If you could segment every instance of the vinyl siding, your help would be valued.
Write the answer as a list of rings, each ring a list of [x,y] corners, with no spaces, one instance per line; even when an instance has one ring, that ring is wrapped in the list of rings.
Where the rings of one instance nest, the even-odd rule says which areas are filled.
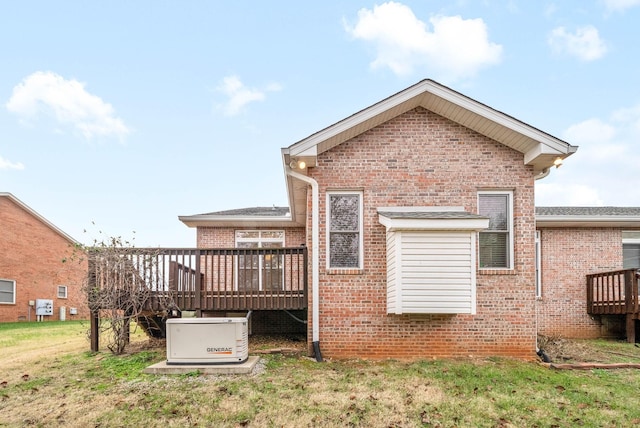
[[[390,253],[397,256],[388,258],[388,273],[393,271],[393,282],[388,284],[388,313],[430,313],[434,314],[473,313],[475,287],[474,280],[473,233],[453,231],[396,231],[388,234],[397,250],[390,250],[388,245],[388,257]],[[391,296],[396,296],[396,300],[391,300]]]

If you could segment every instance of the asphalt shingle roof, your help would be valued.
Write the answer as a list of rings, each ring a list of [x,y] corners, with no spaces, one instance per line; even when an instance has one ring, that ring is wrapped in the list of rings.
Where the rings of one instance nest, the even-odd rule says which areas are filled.
[[[281,217],[286,216],[289,212],[289,207],[279,207],[273,206],[271,207],[254,207],[235,209],[214,212],[203,214],[204,215],[223,216],[227,216],[250,217],[248,216],[265,217],[270,216],[277,217]]]
[[[591,217],[598,216],[640,216],[640,207],[621,207],[606,206],[602,207],[536,207],[536,215],[541,216],[587,216]]]
[[[391,219],[483,219],[488,218],[483,216],[462,211],[446,211],[440,212],[422,211],[410,212],[412,211],[398,212],[378,211],[379,214]]]

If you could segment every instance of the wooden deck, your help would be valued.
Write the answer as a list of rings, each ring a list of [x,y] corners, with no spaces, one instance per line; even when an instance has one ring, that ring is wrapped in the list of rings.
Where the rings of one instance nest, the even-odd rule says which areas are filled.
[[[120,287],[129,291],[131,287],[131,278],[135,277],[134,286],[138,290],[142,288],[148,291],[145,301],[145,310],[166,310],[168,305],[181,311],[193,311],[298,310],[307,308],[307,250],[304,246],[292,248],[170,249],[129,248],[121,250],[121,258],[126,268],[118,267],[116,273],[111,261],[100,262],[98,257],[90,265],[89,279],[92,288]],[[130,282],[124,284],[122,277]]]
[[[611,315],[624,317],[626,322],[626,329],[627,341],[631,343],[635,343],[636,334],[635,321],[640,319],[640,308],[638,300],[638,284],[640,275],[636,269],[628,269],[615,271],[599,273],[587,275],[587,312],[592,315]]]
[[[175,312],[193,311],[199,317],[207,313],[242,312],[261,310],[307,310],[308,268],[307,247],[282,248],[175,249],[133,248],[93,250],[89,259],[88,285],[96,297],[88,300],[92,311],[91,324],[91,348],[96,352],[98,348],[98,326],[101,309],[112,309],[135,314],[138,318],[163,319],[169,314]],[[105,294],[117,295],[115,299],[103,299]]]

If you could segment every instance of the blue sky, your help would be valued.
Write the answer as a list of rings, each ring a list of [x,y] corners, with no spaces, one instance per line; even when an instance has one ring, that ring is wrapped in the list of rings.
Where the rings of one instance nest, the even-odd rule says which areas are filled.
[[[487,0],[375,2],[368,1],[276,2],[160,1],[18,1],[0,3],[0,192],[10,192],[74,238],[89,244],[100,229],[106,235],[135,239],[135,246],[195,246],[195,233],[176,217],[241,207],[287,205],[280,150],[321,129],[423,79],[430,78],[581,148],[535,187],[537,205],[640,205],[640,154],[640,0],[581,0],[571,1]]]

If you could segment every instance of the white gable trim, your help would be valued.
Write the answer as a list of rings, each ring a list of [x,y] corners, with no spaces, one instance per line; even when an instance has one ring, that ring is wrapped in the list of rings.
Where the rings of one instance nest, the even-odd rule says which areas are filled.
[[[525,163],[533,166],[537,173],[551,167],[556,157],[564,158],[575,152],[577,148],[553,136],[438,83],[432,80],[427,79],[352,115],[298,142],[283,151],[283,155],[289,158],[306,157],[313,157],[359,134],[412,109],[421,106],[470,128],[475,129],[474,124],[490,122],[505,130],[494,135],[486,135],[505,145],[515,149],[526,155]],[[529,141],[525,146],[521,140],[513,145],[510,137],[501,138],[497,135],[503,135],[507,130],[519,135],[519,139]],[[472,115],[474,120],[460,120],[465,112]],[[312,159],[310,165],[315,164]]]

